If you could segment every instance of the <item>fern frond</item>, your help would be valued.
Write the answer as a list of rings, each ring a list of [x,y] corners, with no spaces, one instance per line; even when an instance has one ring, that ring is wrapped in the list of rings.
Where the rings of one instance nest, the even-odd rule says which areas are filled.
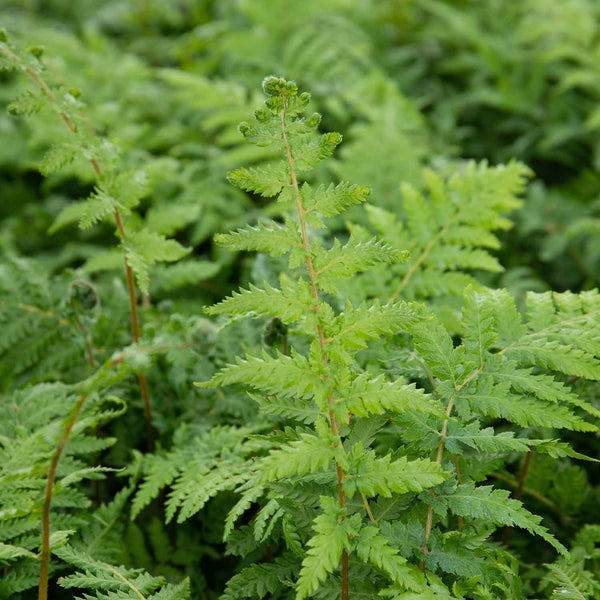
[[[387,411],[401,413],[411,411],[431,413],[443,416],[441,409],[421,388],[417,388],[414,384],[405,384],[401,379],[394,382],[388,382],[381,376],[374,378],[364,372],[354,379],[350,387],[344,396],[345,405],[349,412],[359,417],[364,417],[375,414],[383,414]]]
[[[314,189],[305,184],[301,189],[304,210],[306,214],[313,212],[317,213],[325,217],[333,217],[345,211],[351,206],[365,202],[370,192],[369,187],[355,185],[345,182],[336,185],[332,184],[328,186],[321,185]]]
[[[214,237],[216,242],[231,250],[242,250],[267,252],[274,256],[281,256],[295,249],[302,249],[302,241],[296,224],[291,221],[286,221],[285,227],[274,222],[261,222],[255,226],[249,226],[227,234],[218,234]]]
[[[409,590],[416,591],[421,591],[425,586],[424,578],[420,575],[415,567],[407,564],[407,560],[400,555],[398,550],[390,546],[386,538],[381,535],[378,528],[374,526],[362,526],[356,540],[356,554],[366,563],[370,563],[382,570],[394,582]]]
[[[314,300],[308,283],[302,279],[295,281],[283,274],[280,278],[281,289],[274,288],[265,282],[262,289],[251,284],[248,290],[241,289],[240,292],[234,292],[232,296],[215,305],[206,309],[209,314],[229,314],[235,316],[247,316],[248,314],[267,315],[280,318],[284,322],[291,323],[304,317],[312,312],[314,305]]]
[[[391,497],[393,493],[419,492],[426,488],[434,486],[444,481],[447,475],[439,465],[426,459],[409,460],[404,456],[394,460],[388,455],[379,458],[372,450],[362,452],[362,444],[356,444],[350,458],[349,478],[344,482],[344,489],[351,499],[357,491],[369,497],[380,495],[384,497]]]
[[[117,567],[97,560],[79,550],[75,550],[67,546],[55,550],[56,555],[66,562],[75,566],[83,571],[61,578],[60,585],[65,588],[85,588],[97,593],[91,598],[103,599],[107,597],[104,592],[108,592],[108,598],[115,597],[124,599],[138,600],[142,597],[152,600],[189,600],[189,581],[185,581],[178,585],[166,584],[163,577],[154,577],[138,569],[128,569],[124,567]]]
[[[353,354],[357,351],[367,347],[366,341],[376,339],[382,336],[389,336],[401,331],[405,331],[418,320],[418,316],[410,305],[406,303],[398,303],[388,304],[381,306],[377,301],[369,305],[365,303],[356,308],[348,301],[343,312],[324,328],[328,350],[331,355],[343,363],[351,363]]]
[[[307,542],[310,547],[303,561],[296,587],[296,600],[302,600],[313,592],[321,581],[338,566],[343,550],[350,550],[349,535],[356,535],[358,522],[355,515],[347,519],[339,520],[344,512],[331,497],[321,497],[321,504],[323,513],[315,518],[313,528],[317,534]]]
[[[128,262],[135,274],[137,283],[143,293],[149,293],[149,267],[157,261],[174,261],[178,260],[190,252],[190,249],[182,247],[179,243],[172,239],[168,239],[161,235],[144,229],[138,232],[130,232],[121,242]]]
[[[275,479],[288,477],[294,475],[301,475],[322,470],[327,470],[334,460],[345,462],[343,455],[335,445],[335,440],[328,440],[309,434],[301,434],[300,438],[281,449],[272,451],[262,462],[260,469],[262,481],[271,481]]]
[[[463,484],[458,486],[455,492],[449,495],[441,494],[437,497],[446,503],[452,512],[461,516],[484,520],[488,522],[504,525],[515,526],[525,529],[541,537],[553,546],[560,554],[567,555],[567,549],[541,525],[541,517],[534,515],[525,509],[520,501],[509,498],[509,491],[500,489],[495,489],[490,486],[481,486],[477,487],[473,484]]]
[[[283,161],[264,167],[240,168],[229,173],[228,178],[231,183],[242,189],[262,195],[266,197],[271,197],[277,195],[285,187],[289,186],[289,176],[287,167]]]
[[[342,245],[336,239],[332,248],[327,250],[317,245],[313,245],[315,279],[323,290],[330,293],[337,293],[337,288],[334,282],[342,278],[350,277],[356,273],[364,271],[380,263],[392,263],[407,260],[408,252],[396,250],[375,239],[364,242],[351,238],[346,244]]]
[[[288,586],[299,567],[299,561],[292,553],[286,553],[276,559],[271,563],[256,564],[246,568],[230,579],[220,600],[236,600],[240,598],[263,598],[268,594],[274,594]]]
[[[246,356],[245,360],[238,357],[235,365],[227,365],[208,382],[195,384],[201,387],[213,387],[238,383],[247,383],[256,389],[269,393],[281,395],[285,397],[292,396],[305,397],[318,393],[323,393],[324,383],[312,369],[307,359],[302,355],[295,353],[291,356],[279,354],[275,359],[264,352],[263,357]]]

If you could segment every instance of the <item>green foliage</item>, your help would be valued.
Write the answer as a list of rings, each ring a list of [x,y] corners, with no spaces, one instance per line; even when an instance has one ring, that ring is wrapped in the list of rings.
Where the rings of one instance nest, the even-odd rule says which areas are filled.
[[[299,598],[336,599],[348,580],[349,598],[498,600],[590,599],[598,594],[598,325],[598,159],[598,10],[593,1],[422,0],[363,3],[339,0],[213,2],[209,0],[6,1],[0,10],[1,79],[0,224],[0,598],[70,599]],[[256,83],[267,73],[286,74],[265,79],[266,102],[261,107]]]
[[[116,567],[95,559],[79,550],[75,550],[67,546],[54,551],[60,558],[82,570],[59,580],[62,588],[83,588],[97,592],[94,596],[85,595],[89,598],[108,599],[137,599],[142,597],[154,600],[186,600],[189,596],[189,581],[177,585],[167,584],[160,578],[151,576],[139,570],[127,569],[123,567]]]
[[[81,488],[80,482],[88,480],[97,481],[103,479],[108,469],[92,465],[92,458],[116,442],[116,438],[92,436],[92,428],[122,414],[126,408],[122,400],[108,393],[109,387],[128,373],[123,372],[101,374],[79,384],[42,383],[0,396],[0,455],[1,459],[0,479],[1,561],[4,566],[4,576],[0,585],[0,598],[10,598],[36,584],[38,576],[39,536],[48,470],[56,447],[64,432],[67,423],[80,401],[82,393],[86,395],[79,419],[72,432],[66,454],[60,464],[52,495],[51,523],[55,526],[50,537],[50,547],[57,549],[85,525],[85,516],[91,502]],[[101,396],[94,390],[102,390]]]
[[[369,224],[387,244],[396,249],[409,249],[410,258],[397,266],[376,270],[368,284],[378,296],[395,299],[401,296],[417,300],[431,299],[442,305],[447,304],[457,295],[461,295],[467,285],[477,283],[471,273],[475,271],[497,272],[503,269],[490,251],[501,247],[496,232],[510,228],[512,224],[505,215],[522,205],[517,196],[523,191],[526,177],[532,172],[522,164],[514,162],[496,167],[470,162],[460,171],[447,179],[430,170],[423,172],[427,195],[408,183],[402,185],[402,207],[405,214],[401,220],[393,212],[377,207],[369,207]],[[368,235],[361,228],[360,235]]]
[[[310,481],[319,473],[337,471],[339,504],[320,493],[321,514],[314,516],[314,535],[306,542],[308,546],[296,586],[296,598],[306,598],[337,567],[342,557],[352,550],[351,539],[358,534],[362,517],[356,511],[344,519],[346,496],[351,499],[357,490],[366,498],[422,490],[442,482],[446,475],[437,465],[426,459],[410,461],[405,456],[393,461],[390,454],[378,456],[358,442],[351,446],[342,443],[338,428],[349,421],[349,408],[344,401],[345,392],[357,381],[353,402],[360,401],[359,412],[379,414],[387,408],[402,410],[402,397],[416,391],[388,384],[389,393],[381,401],[368,393],[369,383],[354,367],[356,353],[367,346],[366,341],[400,331],[420,319],[404,302],[382,306],[376,302],[365,303],[355,310],[349,302],[339,314],[318,292],[336,293],[338,280],[366,270],[374,264],[400,259],[404,254],[388,248],[375,239],[363,242],[350,239],[344,246],[336,240],[329,249],[307,235],[311,212],[318,203],[308,181],[299,185],[297,173],[330,153],[329,139],[339,141],[332,135],[316,136],[311,131],[320,119],[303,117],[309,97],[290,82],[273,77],[265,79],[263,87],[268,97],[264,108],[256,111],[257,125],[241,125],[241,132],[253,143],[278,145],[287,161],[287,167],[277,167],[282,174],[287,168],[287,179],[278,179],[277,192],[287,187],[295,198],[296,213],[301,233],[301,262],[290,253],[290,267],[296,271],[296,283],[287,276],[281,276],[281,290],[271,287],[245,289],[209,311],[240,317],[266,313],[290,323],[297,322],[298,332],[310,341],[309,356],[294,347],[290,348],[290,356],[264,353],[262,357],[249,355],[225,367],[210,380],[210,386],[246,383],[258,391],[282,398],[313,400],[319,410],[312,430],[286,429],[279,446],[257,464],[257,480],[265,484],[293,479]],[[382,568],[396,581],[400,575],[386,550],[372,541],[359,544],[358,558]],[[244,170],[243,181],[236,170],[231,180],[241,186],[271,196],[276,188],[265,188],[263,174]],[[374,379],[370,389],[381,390],[385,383]],[[323,188],[324,202],[330,202],[330,193]],[[280,255],[282,243],[271,252]],[[280,412],[274,403],[271,414]],[[339,212],[331,208],[321,214]],[[349,184],[341,184],[345,190],[352,189]],[[287,510],[301,509],[292,505]]]
[[[542,581],[542,586],[552,589],[552,598],[566,598],[584,600],[595,597],[600,589],[600,584],[598,577],[597,561],[599,550],[597,546],[600,540],[600,532],[597,525],[586,525],[576,536],[568,558],[562,558],[551,564],[547,565],[549,573]]]
[[[324,580],[328,574],[335,570],[339,564],[343,550],[350,550],[349,536],[356,536],[359,518],[339,520],[343,515],[343,511],[332,498],[324,497],[321,502],[323,513],[315,518],[313,528],[316,533],[309,541],[307,545],[310,546],[303,561],[297,584],[296,600],[301,600],[316,590],[320,582]]]

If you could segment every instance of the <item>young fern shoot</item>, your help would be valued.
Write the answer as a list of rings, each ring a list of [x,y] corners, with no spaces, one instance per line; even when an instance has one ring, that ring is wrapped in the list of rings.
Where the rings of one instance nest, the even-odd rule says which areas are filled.
[[[418,492],[443,482],[447,474],[430,459],[409,460],[395,452],[379,456],[356,430],[373,416],[409,410],[439,414],[439,408],[421,391],[400,381],[390,382],[358,369],[353,356],[371,340],[402,331],[419,320],[417,312],[403,301],[381,305],[377,301],[354,307],[348,302],[343,309],[324,298],[336,298],[339,281],[376,265],[406,259],[406,255],[376,240],[358,241],[351,236],[344,245],[336,240],[331,248],[325,248],[311,232],[311,228],[325,228],[323,217],[335,216],[366,199],[368,188],[344,182],[315,188],[300,179],[318,163],[331,156],[342,137],[336,133],[317,134],[320,115],[304,116],[311,95],[299,92],[295,83],[268,76],[262,85],[268,100],[255,112],[256,124],[241,123],[240,130],[246,139],[258,145],[279,148],[283,159],[262,168],[241,168],[229,174],[230,181],[243,189],[268,197],[277,196],[287,215],[283,224],[270,221],[216,237],[221,244],[231,249],[262,251],[278,257],[289,253],[290,275],[281,274],[279,290],[269,285],[244,289],[207,310],[210,314],[237,317],[262,315],[280,319],[286,325],[295,324],[296,346],[291,339],[289,356],[276,352],[236,359],[237,363],[228,365],[202,386],[219,386],[240,383],[262,392],[261,407],[271,414],[312,425],[288,427],[275,436],[274,449],[256,462],[246,482],[239,489],[245,494],[231,512],[226,527],[226,537],[238,517],[265,493],[269,501],[257,518],[258,539],[264,539],[278,519],[285,521],[284,538],[289,551],[283,562],[301,560],[295,588],[297,600],[310,596],[328,579],[335,581],[339,567],[339,596],[346,600],[353,569],[348,560],[351,554],[396,585],[417,591],[425,586],[425,579],[388,544],[371,513],[367,499],[377,496],[390,497],[393,493]],[[299,534],[293,531],[298,511],[305,510],[310,505],[313,534],[309,533],[305,549],[298,546]],[[281,487],[292,481],[302,485],[318,484],[309,501],[293,503],[293,493],[283,498]],[[225,597],[233,598],[253,577],[246,569],[230,581]],[[348,503],[357,494],[362,500]],[[301,344],[300,336],[307,338],[308,344]]]

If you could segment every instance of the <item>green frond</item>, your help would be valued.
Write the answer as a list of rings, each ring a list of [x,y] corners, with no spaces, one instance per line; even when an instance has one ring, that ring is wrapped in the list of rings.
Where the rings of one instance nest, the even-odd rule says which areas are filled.
[[[362,451],[362,444],[356,444],[350,458],[349,478],[344,483],[344,489],[351,499],[357,491],[369,497],[380,495],[384,497],[391,497],[392,493],[404,494],[410,491],[419,492],[427,488],[432,487],[444,481],[448,475],[436,463],[425,459],[408,460],[405,456],[393,460],[390,454],[378,458],[373,450]]]
[[[315,591],[321,581],[338,567],[343,550],[350,550],[350,544],[349,535],[357,535],[357,515],[341,520],[344,513],[331,497],[321,497],[321,505],[324,512],[315,518],[313,528],[317,534],[308,541],[309,549],[302,563],[302,567],[297,581],[296,594],[296,600],[302,600]]]
[[[138,232],[129,232],[121,242],[128,263],[134,272],[138,286],[143,293],[149,293],[149,267],[158,261],[165,261],[169,262],[178,260],[190,252],[190,249],[182,247],[177,241],[166,238],[159,234],[144,229]]]
[[[223,540],[227,540],[231,534],[237,520],[245,511],[249,509],[253,502],[257,501],[265,493],[265,486],[261,484],[257,477],[255,476],[248,479],[248,481],[237,490],[242,492],[242,496],[229,512],[225,521]]]
[[[317,213],[325,217],[333,217],[343,212],[352,206],[366,201],[369,194],[369,188],[365,186],[354,185],[347,182],[343,182],[336,185],[330,184],[329,186],[321,185],[314,189],[306,183],[301,187],[302,203],[306,214],[313,212]]]
[[[220,600],[236,600],[240,598],[263,598],[268,594],[275,594],[286,587],[298,570],[300,561],[293,555],[287,552],[270,563],[255,564],[245,568],[229,580]]]
[[[280,396],[276,396],[272,397],[267,395],[262,396],[251,394],[250,396],[254,399],[262,412],[267,415],[275,417],[293,420],[301,423],[310,424],[315,422],[319,414],[319,408],[303,399],[288,398]]]
[[[492,427],[480,428],[479,423],[475,422],[463,426],[457,423],[449,422],[447,434],[445,441],[446,448],[453,454],[463,454],[466,448],[469,448],[482,453],[486,453],[509,452],[513,451],[520,452],[528,452],[530,447],[534,441],[526,438],[516,438],[513,432],[509,431],[496,434]]]
[[[314,243],[313,248],[313,258],[315,273],[315,278],[320,288],[329,293],[337,293],[336,280],[350,277],[356,273],[365,271],[374,266],[383,263],[387,264],[406,260],[409,256],[406,251],[396,250],[374,238],[365,242],[357,240],[351,238],[344,246],[336,239],[332,248],[326,250]]]
[[[262,289],[250,284],[248,291],[242,289],[223,301],[206,309],[207,314],[227,314],[232,316],[267,315],[278,318],[287,323],[292,323],[312,313],[315,302],[309,284],[304,279],[292,280],[283,273],[280,278],[281,289],[274,288],[265,282]]]
[[[460,392],[454,395],[457,403],[466,402],[477,413],[497,418],[503,418],[525,427],[533,425],[552,428],[565,428],[583,431],[594,431],[596,427],[577,416],[566,406],[548,402],[541,402],[533,396],[511,393],[510,384],[506,382],[497,384],[493,382],[494,377],[502,380],[504,373],[492,373],[483,374],[478,382],[474,382]]]
[[[142,509],[148,505],[152,500],[156,498],[161,490],[172,483],[179,471],[177,463],[170,457],[157,456],[148,457],[144,462],[144,481],[140,486],[133,500],[131,508],[131,518],[138,516]]]
[[[307,397],[316,393],[322,394],[325,388],[325,382],[320,378],[319,373],[314,371],[308,360],[302,355],[295,353],[291,356],[279,354],[275,359],[264,352],[262,357],[247,356],[243,359],[236,357],[236,364],[227,365],[208,382],[195,384],[201,387],[213,387],[238,383],[245,383],[258,390],[273,394],[279,394],[285,397]]]
[[[264,167],[240,168],[230,172],[228,176],[229,181],[234,185],[246,191],[252,192],[267,197],[271,197],[277,195],[285,187],[289,186],[289,175],[286,164],[282,161],[278,163]]]
[[[438,498],[447,504],[448,508],[455,514],[476,519],[481,519],[491,523],[510,526],[514,526],[524,529],[541,537],[553,546],[560,554],[567,555],[567,549],[540,524],[542,519],[523,508],[522,502],[509,498],[509,491],[501,489],[495,489],[490,486],[481,486],[477,487],[473,484],[461,484],[451,495],[439,494]]]
[[[568,344],[563,344],[556,340],[532,340],[524,339],[508,349],[506,353],[511,357],[517,357],[525,365],[536,365],[546,369],[591,380],[600,380],[600,366],[597,359],[593,356],[580,349]]]
[[[408,565],[406,559],[401,556],[396,548],[391,547],[386,538],[381,535],[377,527],[370,525],[362,527],[355,541],[357,556],[366,563],[374,565],[385,573],[393,582],[401,585],[408,590],[419,591],[425,588],[425,582],[423,577],[414,566]]]
[[[23,557],[27,557],[35,560],[37,559],[37,555],[30,551],[20,547],[8,544],[0,543],[0,560],[4,563]]]
[[[48,96],[44,91],[34,92],[28,90],[12,100],[8,105],[7,109],[10,114],[15,115],[30,115],[41,112],[44,108],[48,106],[50,102]]]
[[[465,295],[465,302],[462,309],[462,323],[464,331],[463,335],[465,339],[463,344],[465,348],[467,357],[475,361],[476,364],[482,366],[484,362],[484,352],[493,345],[496,340],[496,334],[493,327],[494,323],[494,313],[485,295],[479,294],[471,288],[467,288]]]
[[[433,375],[441,380],[450,381],[456,387],[460,386],[462,382],[478,365],[472,361],[466,360],[464,347],[454,347],[451,336],[438,318],[432,315],[429,319],[412,327],[410,331],[414,337],[415,346]]]
[[[178,585],[166,584],[163,577],[154,577],[138,569],[128,569],[124,567],[118,567],[96,560],[80,550],[75,550],[67,546],[54,550],[55,554],[64,561],[78,568],[81,572],[66,576],[61,578],[60,585],[65,588],[84,588],[97,592],[92,598],[102,600],[107,597],[103,592],[114,593],[113,597],[117,597],[123,600],[138,600],[142,597],[152,600],[187,600],[189,596],[189,581],[185,581]]]
[[[172,486],[166,505],[166,521],[170,522],[179,508],[179,513],[176,522],[181,523],[201,510],[208,500],[223,490],[232,489],[247,480],[250,474],[245,463],[236,458],[229,461],[225,460],[221,461],[209,472],[205,462],[191,462],[187,469],[179,476]]]
[[[325,331],[327,348],[330,355],[343,363],[350,364],[353,356],[357,351],[367,347],[366,341],[376,339],[381,336],[389,336],[406,330],[418,320],[418,316],[414,310],[409,304],[401,302],[387,304],[382,306],[376,301],[370,305],[363,303],[355,308],[348,300],[344,311],[325,327]]]
[[[534,368],[518,368],[516,361],[506,361],[501,370],[491,369],[494,379],[499,382],[509,382],[513,391],[522,394],[535,396],[541,400],[569,404],[580,408],[592,416],[599,417],[600,412],[596,407],[580,398],[565,384],[551,376],[535,372]]]
[[[343,464],[346,462],[342,453],[336,445],[336,439],[323,439],[311,434],[305,433],[300,435],[300,438],[279,449],[271,451],[269,455],[261,461],[260,470],[262,481],[270,481],[295,475],[302,475],[328,469],[335,459]]]
[[[383,414],[388,411],[398,413],[413,411],[437,414],[443,417],[443,411],[438,404],[434,402],[432,398],[421,389],[412,384],[405,384],[401,379],[394,382],[388,382],[381,376],[374,378],[367,373],[363,373],[354,379],[349,389],[343,394],[347,410],[358,417],[364,417],[374,414]]]
[[[250,251],[267,252],[274,256],[281,256],[293,250],[302,249],[302,241],[296,224],[288,220],[284,227],[274,222],[262,222],[255,226],[249,226],[227,234],[217,234],[214,239],[219,244],[231,250],[240,251]]]
[[[532,172],[519,162],[512,162],[505,166],[489,167],[485,162],[478,164],[469,162],[448,180],[430,170],[423,171],[427,194],[407,183],[402,185],[403,208],[406,214],[405,222],[398,221],[394,214],[377,207],[369,207],[369,221],[384,242],[395,248],[410,250],[410,259],[398,266],[393,267],[389,273],[381,273],[394,299],[401,294],[410,300],[461,294],[465,285],[477,283],[469,272],[474,270],[499,271],[503,269],[488,250],[500,246],[494,231],[510,228],[512,224],[503,214],[519,207],[521,203],[517,196],[524,191],[526,179]],[[455,276],[460,275],[458,285],[452,285]]]
[[[82,229],[87,229],[99,222],[112,217],[116,209],[122,211],[126,209],[117,199],[113,197],[102,188],[97,188],[93,194],[86,200],[82,203],[78,226]]]
[[[600,345],[594,332],[600,320],[600,297],[596,290],[579,294],[549,292],[541,294],[529,293],[527,297],[527,327],[529,331],[505,347],[504,352],[509,356],[518,358],[524,362],[552,370],[593,380],[600,378],[600,370],[596,356],[600,353]]]
[[[190,439],[184,436],[167,454],[149,454],[142,459],[142,481],[132,502],[131,515],[133,519],[166,487],[170,488],[166,504],[166,521],[170,522],[179,510],[178,522],[182,522],[200,511],[209,499],[224,490],[231,490],[242,484],[252,476],[253,472],[244,459],[248,454],[261,449],[261,444],[246,439],[249,430],[242,428],[220,426]]]
[[[257,542],[263,542],[268,538],[274,527],[284,515],[285,511],[281,506],[279,501],[280,499],[273,498],[261,509],[254,522],[254,536]]]
[[[71,164],[80,157],[82,150],[81,145],[76,142],[62,142],[51,147],[45,155],[40,164],[40,170],[42,174],[46,176],[60,171],[66,166]]]
[[[308,170],[320,162],[330,157],[333,153],[335,149],[342,141],[342,137],[340,133],[330,132],[322,135],[315,139],[307,139],[301,140],[296,144],[292,145],[292,149],[291,153],[295,169],[300,172]]]

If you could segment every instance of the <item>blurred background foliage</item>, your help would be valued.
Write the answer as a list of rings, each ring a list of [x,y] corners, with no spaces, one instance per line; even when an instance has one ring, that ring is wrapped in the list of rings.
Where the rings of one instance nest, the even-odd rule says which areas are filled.
[[[444,2],[436,0],[330,0],[326,2],[161,0],[81,0],[75,3],[58,0],[4,0],[1,15],[3,25],[22,46],[42,46],[52,82],[80,91],[92,128],[118,144],[127,167],[145,166],[157,175],[142,211],[149,227],[173,235],[224,267],[218,290],[206,284],[208,296],[221,295],[230,278],[226,258],[211,246],[212,233],[261,216],[261,203],[238,192],[223,178],[228,168],[268,158],[259,150],[242,145],[236,126],[256,106],[256,86],[266,73],[278,73],[312,90],[316,105],[327,117],[323,127],[343,132],[346,140],[332,169],[335,176],[371,184],[373,205],[401,210],[400,181],[422,186],[421,166],[439,167],[467,157],[496,164],[517,158],[532,168],[536,176],[523,209],[515,214],[516,227],[506,235],[501,261],[506,268],[498,282],[517,292],[520,288],[581,290],[596,285],[600,258],[598,205],[600,154],[597,131],[600,126],[599,5],[591,0],[528,0],[518,3],[499,0]],[[65,206],[88,191],[86,177],[62,175],[42,181],[35,168],[53,141],[68,134],[51,116],[32,125],[3,111],[1,121],[0,173],[2,177],[2,240],[57,267],[79,261],[91,270],[103,265],[93,260],[107,236],[102,229],[78,234],[73,227],[48,230]],[[6,105],[28,83],[12,75],[4,75],[0,99]]]

